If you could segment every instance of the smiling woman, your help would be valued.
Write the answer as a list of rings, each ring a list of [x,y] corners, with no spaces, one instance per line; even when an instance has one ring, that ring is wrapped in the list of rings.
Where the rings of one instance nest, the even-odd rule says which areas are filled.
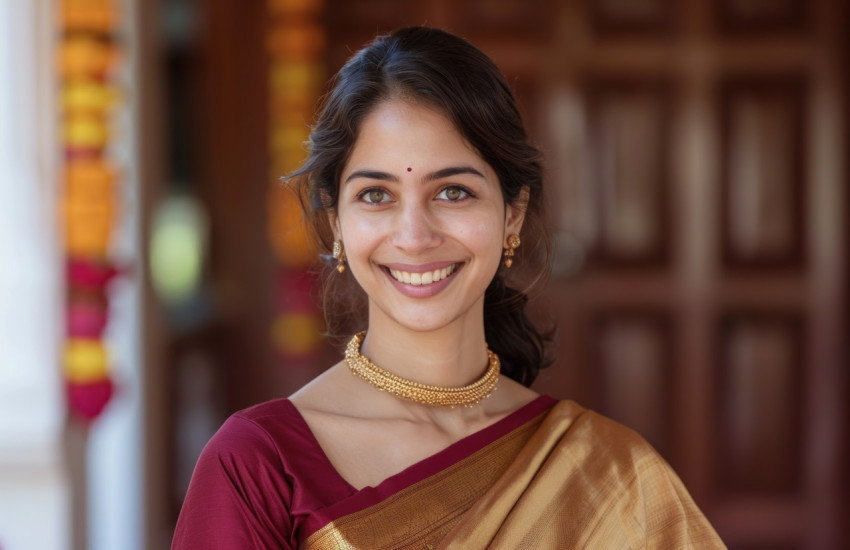
[[[548,244],[544,228],[542,172],[538,150],[529,144],[510,90],[491,60],[467,42],[437,29],[409,28],[379,38],[358,53],[340,70],[311,134],[309,159],[290,179],[310,201],[310,214],[321,246],[337,260],[328,267],[328,285],[351,284],[366,299],[366,316],[348,345],[344,359],[290,397],[261,404],[232,416],[212,439],[199,460],[176,530],[173,548],[303,548],[664,547],[723,547],[671,468],[638,435],[571,402],[560,402],[527,389],[546,360],[548,337],[526,317],[527,294],[513,287],[523,267],[539,281],[546,272]],[[347,293],[326,293],[325,312],[332,316]]]
[[[352,275],[368,297],[368,325],[372,334],[391,334],[400,345],[398,328],[405,327],[404,337],[415,346],[425,338],[446,343],[453,339],[477,343],[484,343],[484,294],[496,274],[507,235],[520,233],[525,206],[505,204],[496,173],[456,130],[454,124],[435,108],[407,99],[386,99],[363,118],[359,136],[342,171],[342,184],[335,210],[328,211],[335,240],[344,244]],[[434,384],[448,374],[406,361],[400,375]],[[367,336],[362,349],[384,362],[394,361],[384,346],[374,347],[374,339]],[[462,383],[478,374],[452,368],[451,377]],[[416,167],[416,171],[406,172],[407,163]],[[480,363],[471,362],[470,367],[480,370]],[[473,352],[480,357],[481,346]]]

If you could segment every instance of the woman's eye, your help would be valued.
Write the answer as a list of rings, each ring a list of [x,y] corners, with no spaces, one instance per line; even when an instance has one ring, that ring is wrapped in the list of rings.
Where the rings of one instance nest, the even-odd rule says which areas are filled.
[[[360,194],[360,199],[368,203],[375,204],[381,203],[387,201],[387,196],[386,192],[380,189],[369,189]]]
[[[439,193],[438,198],[448,200],[453,202],[461,200],[469,196],[469,193],[461,187],[452,186],[446,188]]]

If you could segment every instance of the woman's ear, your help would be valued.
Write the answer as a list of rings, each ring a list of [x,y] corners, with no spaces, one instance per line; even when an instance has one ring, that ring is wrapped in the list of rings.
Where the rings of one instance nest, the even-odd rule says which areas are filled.
[[[506,235],[516,234],[519,235],[524,221],[526,211],[528,204],[530,191],[528,186],[522,186],[516,199],[507,205],[506,209],[505,232]]]

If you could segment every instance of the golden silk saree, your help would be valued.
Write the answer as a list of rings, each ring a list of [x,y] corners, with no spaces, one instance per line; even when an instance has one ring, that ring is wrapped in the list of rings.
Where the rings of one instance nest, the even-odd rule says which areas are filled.
[[[672,469],[645,441],[631,431],[572,402],[559,402],[543,397],[487,431],[485,440],[463,441],[395,477],[388,491],[365,491],[305,522],[300,547],[311,550],[359,548],[443,548],[447,549],[506,548],[725,548]]]

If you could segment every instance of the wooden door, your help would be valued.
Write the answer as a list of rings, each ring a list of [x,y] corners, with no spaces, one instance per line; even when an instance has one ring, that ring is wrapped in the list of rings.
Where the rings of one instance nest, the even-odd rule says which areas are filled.
[[[491,55],[515,87],[533,137],[542,145],[548,158],[551,217],[556,228],[552,279],[542,298],[559,323],[558,362],[537,381],[537,390],[578,401],[638,430],[672,463],[730,548],[837,548],[847,532],[840,519],[847,501],[841,460],[847,440],[842,389],[845,277],[845,127],[846,91],[843,87],[846,46],[841,35],[848,12],[840,0],[644,0],[427,1],[326,2],[331,71],[374,34],[410,24],[431,24],[463,35]]]
[[[539,380],[537,388],[580,401],[640,431],[672,463],[730,548],[837,548],[845,532],[839,518],[847,495],[840,485],[842,448],[846,445],[842,394],[845,277],[842,239],[846,237],[843,152],[845,93],[840,80],[846,59],[841,34],[846,16],[842,3],[828,0],[759,2],[710,0],[561,3],[554,46],[547,49],[540,108],[545,114],[555,233],[555,273],[545,300],[554,306],[560,326],[559,363]]]

